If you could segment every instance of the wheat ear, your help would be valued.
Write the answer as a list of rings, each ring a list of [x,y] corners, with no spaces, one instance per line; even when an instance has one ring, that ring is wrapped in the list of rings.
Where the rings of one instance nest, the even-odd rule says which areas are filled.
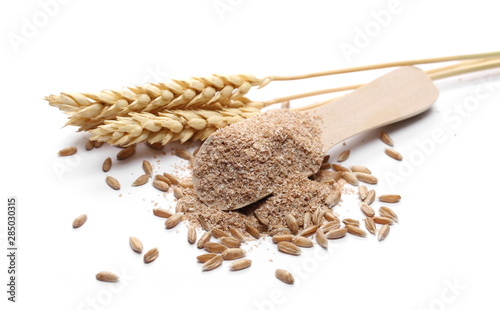
[[[173,80],[163,83],[151,83],[140,86],[125,88],[120,91],[107,90],[95,93],[62,93],[58,95],[50,95],[45,98],[51,106],[56,107],[70,115],[67,125],[79,126],[81,130],[89,130],[103,124],[105,120],[111,120],[121,116],[126,116],[133,112],[146,112],[154,114],[163,111],[175,109],[204,109],[217,110],[227,107],[238,107],[250,101],[243,96],[253,87],[260,84],[260,80],[249,74],[240,74],[236,75],[212,75],[207,77],[193,78],[186,80]]]
[[[135,113],[131,113],[126,117],[118,117],[117,120],[108,120],[102,125],[94,129],[90,130],[91,136],[91,140],[101,141],[113,145],[126,146],[146,142],[152,144],[159,143],[166,144],[173,141],[179,141],[183,143],[189,140],[205,140],[211,134],[218,129],[243,120],[261,113],[258,108],[250,107],[241,107],[239,108],[224,108],[220,110],[195,109],[193,110],[173,110],[166,112],[160,112],[156,115],[147,112]]]

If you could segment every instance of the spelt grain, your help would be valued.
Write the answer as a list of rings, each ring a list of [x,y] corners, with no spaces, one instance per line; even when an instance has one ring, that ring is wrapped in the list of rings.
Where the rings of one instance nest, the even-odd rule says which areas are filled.
[[[148,176],[152,177],[153,175],[153,170],[152,166],[150,162],[146,160],[143,160],[142,167],[144,171]]]
[[[384,142],[386,144],[390,146],[394,146],[394,144],[392,138],[385,132],[383,130],[380,134],[380,140]]]
[[[153,248],[144,254],[143,261],[148,264],[154,261],[159,255],[159,253],[158,248]]]
[[[283,253],[291,255],[300,255],[301,251],[299,247],[292,243],[287,241],[282,241],[277,244],[278,250]]]
[[[131,246],[132,250],[138,253],[142,253],[143,247],[143,246],[141,242],[138,238],[134,237],[130,237],[129,240],[130,248]]]
[[[183,217],[183,213],[176,213],[171,216],[165,221],[165,225],[166,229],[170,229],[178,225],[181,221]]]
[[[398,222],[398,217],[395,212],[391,209],[385,206],[383,206],[379,208],[379,212],[381,216],[389,218],[395,222]]]
[[[348,159],[350,154],[350,150],[348,149],[346,150],[345,150],[339,154],[337,158],[337,162],[342,162]]]
[[[197,237],[197,233],[195,228],[193,227],[189,227],[188,230],[187,239],[190,244],[194,244],[196,241]]]
[[[130,146],[123,149],[119,152],[117,153],[116,158],[119,160],[124,160],[129,158],[133,155],[134,155],[136,150],[135,146]]]
[[[366,228],[371,234],[375,234],[376,232],[376,227],[375,223],[371,217],[368,217],[364,219]]]
[[[384,224],[380,229],[377,236],[379,241],[383,241],[386,238],[390,231],[390,226],[388,224]]]
[[[141,186],[147,183],[149,179],[149,175],[145,174],[140,176],[132,183],[132,186]]]
[[[115,190],[119,190],[120,188],[120,183],[114,178],[110,176],[107,176],[106,178],[106,182],[111,188]]]
[[[87,216],[86,214],[82,214],[74,219],[72,224],[73,228],[78,228],[82,226],[87,220]]]
[[[396,160],[401,161],[403,158],[401,154],[395,150],[393,149],[385,149],[385,153],[390,157]]]
[[[96,274],[96,278],[98,281],[107,282],[117,282],[119,281],[119,277],[115,274],[111,272],[106,271],[102,271]]]
[[[218,255],[215,253],[208,253],[197,256],[197,258],[198,262],[203,263],[207,262],[208,261]]]
[[[204,249],[208,252],[212,253],[216,253],[218,254],[223,252],[228,249],[226,246],[220,243],[214,242],[206,242],[204,245]]]
[[[106,158],[102,165],[102,169],[104,172],[108,172],[111,169],[112,165],[112,161],[110,157]]]
[[[197,248],[201,249],[204,248],[205,244],[211,239],[211,233],[210,231],[206,231],[200,238],[197,243]]]
[[[61,149],[58,153],[59,156],[70,156],[76,154],[77,150],[77,148],[75,147],[69,147]]]
[[[301,236],[296,236],[294,237],[293,237],[291,242],[297,246],[302,247],[313,247],[313,242],[311,239]]]
[[[231,248],[224,250],[221,254],[223,260],[232,260],[239,259],[245,256],[245,252],[243,249],[239,248]]]
[[[212,258],[204,263],[202,269],[204,271],[209,271],[214,269],[218,267],[222,264],[223,260],[222,256],[221,255],[217,255]]]
[[[154,209],[153,210],[153,214],[156,216],[164,218],[168,218],[172,216],[172,213],[169,211],[165,209],[160,208],[156,208]]]
[[[247,268],[251,266],[251,260],[247,259],[241,259],[234,262],[230,265],[230,270],[233,271],[238,271]]]
[[[400,201],[401,197],[400,195],[382,195],[378,197],[379,201],[389,203],[395,203]]]
[[[159,190],[165,192],[167,192],[169,188],[170,187],[168,183],[158,180],[154,180],[153,183],[153,187],[154,187]]]
[[[294,279],[293,275],[289,272],[285,270],[281,269],[277,269],[275,272],[275,276],[281,281],[287,284],[292,284],[294,283]]]

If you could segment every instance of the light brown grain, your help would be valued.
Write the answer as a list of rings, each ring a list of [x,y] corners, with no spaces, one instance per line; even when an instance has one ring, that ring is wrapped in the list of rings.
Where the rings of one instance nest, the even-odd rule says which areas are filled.
[[[77,148],[72,146],[73,147],[67,147],[60,150],[59,149],[58,155],[61,156],[70,156],[76,154],[77,150]]]
[[[335,228],[337,229],[332,229],[328,231],[325,235],[327,238],[328,239],[336,239],[341,238],[345,236],[347,232],[347,229],[345,228]]]
[[[189,227],[188,230],[187,237],[188,243],[193,244],[196,242],[197,238],[197,233],[195,228],[193,227]]]
[[[282,241],[277,244],[278,250],[283,253],[291,255],[300,255],[301,251],[299,247],[292,243],[287,241]]]
[[[197,248],[201,249],[204,248],[205,244],[211,239],[211,233],[212,232],[208,231],[201,236],[197,243]]]
[[[112,161],[110,157],[109,157],[105,159],[102,165],[102,169],[104,172],[108,172],[111,169],[112,165]]]
[[[171,174],[165,172],[164,174],[163,172],[163,176],[164,176],[168,179],[169,179],[171,184],[174,185],[178,185],[180,181],[178,178]]]
[[[119,277],[115,274],[111,272],[107,271],[102,271],[96,274],[96,278],[98,281],[107,282],[117,282],[119,281]]]
[[[369,184],[376,184],[378,183],[378,179],[374,176],[373,175],[361,172],[354,172],[355,177],[360,181]]]
[[[172,216],[172,213],[169,211],[165,209],[160,208],[156,208],[154,209],[153,210],[153,214],[156,216],[164,218],[168,218]]]
[[[288,227],[293,234],[297,234],[299,227],[297,220],[291,213],[289,213],[285,215],[285,220],[286,222]]]
[[[245,254],[246,254],[244,250],[240,248],[228,248],[221,253],[223,260],[232,260],[239,259],[245,256]]]
[[[226,246],[220,243],[214,242],[207,242],[204,244],[204,248],[207,252],[214,253],[221,253],[228,249]]]
[[[189,161],[193,159],[194,158],[192,154],[189,152],[183,149],[174,149],[174,154],[178,157],[182,159],[188,160]]]
[[[161,191],[166,192],[169,190],[169,184],[159,180],[154,180],[153,183],[153,187]]]
[[[317,230],[319,226],[317,225],[312,225],[302,230],[299,235],[304,237],[308,237],[314,234]],[[286,241],[290,241],[292,240],[288,240]]]
[[[117,153],[116,158],[119,160],[124,160],[129,158],[133,155],[134,155],[136,150],[135,146],[130,146],[123,149],[119,152]]]
[[[158,248],[154,248],[145,253],[143,259],[144,263],[150,263],[154,261],[159,256],[159,252]]]
[[[86,214],[82,214],[74,219],[72,223],[73,228],[78,228],[82,226],[87,220],[87,216]]]
[[[301,236],[297,236],[293,237],[291,242],[297,246],[302,247],[313,247],[314,244],[312,240],[308,238]]]
[[[391,225],[395,222],[390,218],[382,216],[375,216],[372,218],[375,223],[384,225],[386,224]]]
[[[377,237],[379,241],[382,241],[386,238],[390,231],[390,226],[387,224],[386,224],[382,226],[379,231]]]
[[[319,231],[318,229],[315,235],[316,242],[322,247],[326,249],[327,247],[328,249],[328,241],[323,230],[320,229]]]
[[[120,183],[114,178],[110,176],[107,176],[106,178],[106,182],[111,188],[115,190],[119,190],[120,188]]]
[[[291,242],[294,237],[292,234],[276,234],[272,237],[272,241],[277,244],[277,243],[285,241],[287,242]]]
[[[375,190],[374,189],[370,189],[372,190],[369,190],[366,198],[364,201],[366,204],[370,205],[375,200],[376,194]]]
[[[217,228],[213,228],[212,231],[212,236],[216,238],[226,237],[230,237],[230,234],[222,230]]]
[[[225,245],[229,248],[239,248],[241,245],[241,241],[233,237],[223,237],[219,238],[219,240],[221,243]]]
[[[395,203],[400,201],[401,197],[400,195],[394,195],[390,194],[392,195],[382,195],[378,197],[379,201],[389,203]]]
[[[137,186],[141,186],[147,183],[149,179],[149,175],[145,174],[144,174],[140,176],[132,183],[132,186],[136,187]]]
[[[143,160],[142,167],[144,171],[148,176],[152,177],[153,173],[153,169],[151,163],[149,161],[145,160]]]
[[[350,150],[348,149],[343,151],[338,155],[337,160],[337,162],[342,162],[348,159],[350,155]]]
[[[246,224],[245,227],[246,227],[246,231],[253,237],[256,239],[258,239],[262,236],[261,235],[258,229],[255,227],[249,224]]]
[[[206,253],[198,256],[197,257],[198,262],[203,263],[204,263],[216,256],[218,255],[215,253]]]
[[[275,276],[281,281],[287,284],[292,284],[294,283],[294,279],[293,275],[289,272],[285,270],[281,269],[277,269],[275,272]]]
[[[382,131],[380,134],[380,140],[386,144],[390,146],[394,146],[394,144],[393,140],[386,132]]]
[[[358,236],[363,237],[366,235],[366,232],[357,226],[351,225],[346,225],[345,228],[346,228],[348,233]]]
[[[359,227],[360,223],[359,224],[359,220],[357,220],[350,218],[346,218],[341,221],[347,226],[348,225],[356,226]]]
[[[358,165],[354,165],[350,167],[350,168],[352,172],[359,172],[369,174],[373,173],[371,171],[371,170],[364,166]]]
[[[250,267],[252,262],[250,259],[240,259],[236,261],[235,260],[232,264],[231,262],[230,269],[232,271],[237,271]]]
[[[376,227],[375,223],[371,217],[368,217],[364,219],[366,228],[371,234],[375,234],[376,232]]]
[[[351,185],[355,186],[359,185],[359,181],[354,173],[346,171],[344,171],[342,175],[342,177],[345,181]]]
[[[91,151],[90,150],[94,149],[95,145],[95,141],[90,140],[89,139],[86,143],[85,147],[87,151]]]
[[[245,243],[246,241],[246,239],[242,231],[239,229],[235,227],[229,227],[229,230],[232,236],[233,237],[240,241],[240,242]]]
[[[177,199],[181,199],[184,196],[182,188],[178,187],[175,187],[173,190],[174,197]]]
[[[404,158],[403,157],[400,153],[393,149],[385,149],[385,153],[390,157],[396,160],[400,161]]]
[[[215,256],[204,263],[202,269],[204,271],[209,271],[214,269],[222,265],[223,261],[223,259],[221,255],[217,255]]]
[[[358,195],[360,199],[360,200],[364,201],[366,199],[368,192],[368,190],[366,186],[362,185],[361,184],[358,188]]]
[[[391,219],[395,222],[398,222],[398,217],[394,211],[388,207],[384,206],[383,206],[379,208],[379,211],[380,215]]]
[[[375,212],[372,207],[368,205],[369,204],[363,202],[362,204],[361,202],[361,211],[368,217],[373,217],[375,214]]]
[[[178,212],[169,217],[165,222],[165,225],[166,229],[170,229],[173,228],[178,225],[181,221],[183,217],[183,213],[182,212]]]
[[[134,237],[130,237],[129,240],[130,248],[131,246],[132,250],[138,253],[142,253],[143,248],[143,244],[142,243],[138,238]]]

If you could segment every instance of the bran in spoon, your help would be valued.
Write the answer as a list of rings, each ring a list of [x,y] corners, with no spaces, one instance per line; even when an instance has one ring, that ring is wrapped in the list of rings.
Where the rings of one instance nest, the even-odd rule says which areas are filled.
[[[248,202],[255,202],[257,198],[265,197],[274,192],[279,192],[288,184],[302,180],[318,171],[322,162],[324,155],[320,138],[320,129],[309,114],[282,110],[272,110],[262,114],[218,130],[211,137],[210,147],[200,150],[194,160],[193,179],[196,193],[201,200],[211,206],[225,206],[230,210]]]

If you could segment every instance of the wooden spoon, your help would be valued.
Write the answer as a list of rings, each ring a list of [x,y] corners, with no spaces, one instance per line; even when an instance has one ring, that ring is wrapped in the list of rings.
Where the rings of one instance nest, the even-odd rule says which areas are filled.
[[[407,66],[402,67],[382,76],[339,99],[312,109],[307,110],[308,113],[319,116],[319,125],[322,131],[321,140],[325,152],[335,145],[350,137],[360,133],[414,116],[428,109],[436,100],[438,96],[438,90],[426,73],[415,67]],[[223,210],[232,210],[240,208],[257,201],[273,193],[269,192],[264,195],[256,194],[252,199],[236,205],[226,206],[219,203],[213,206]],[[199,152],[211,152],[212,135],[205,142]],[[197,192],[198,179],[196,177],[197,162],[195,158],[193,178],[194,187]],[[231,179],[230,175],[219,175],[223,179]],[[209,191],[210,198],[216,197]]]

